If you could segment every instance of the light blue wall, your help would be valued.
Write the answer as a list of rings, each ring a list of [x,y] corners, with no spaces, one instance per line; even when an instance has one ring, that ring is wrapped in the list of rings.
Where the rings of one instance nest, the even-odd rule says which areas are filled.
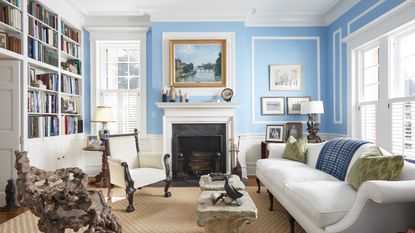
[[[328,54],[327,72],[328,71],[327,88],[325,88],[325,102],[326,111],[322,119],[324,122],[325,132],[340,134],[347,134],[347,69],[347,49],[346,44],[341,42],[343,38],[354,32],[375,19],[401,4],[405,0],[387,0],[382,2],[378,0],[361,0],[352,8],[328,26],[328,42],[327,46]],[[342,123],[334,123],[335,118],[338,122],[342,118]],[[342,99],[342,107],[340,110],[340,99]],[[340,29],[342,33],[335,33]],[[342,87],[341,96],[340,95],[340,86]],[[340,68],[340,61],[341,63],[341,71]],[[333,89],[333,83],[335,84]]]
[[[255,106],[255,121],[292,121],[305,120],[305,116],[261,116],[260,96],[311,96],[313,100],[317,98],[317,59],[318,52],[321,60],[320,65],[321,81],[326,80],[326,72],[323,65],[326,61],[326,27],[270,28],[245,27],[243,22],[187,23],[170,23],[159,22],[151,24],[151,29],[147,36],[148,45],[147,112],[147,131],[151,134],[162,134],[162,121],[163,111],[157,108],[154,103],[161,101],[160,89],[162,85],[162,32],[235,32],[235,74],[236,92],[232,101],[241,104],[236,111],[236,133],[264,133],[266,123],[260,123],[254,124],[252,118],[253,102]],[[302,91],[283,92],[269,91],[269,64],[303,64],[303,87]],[[215,96],[202,96],[198,97],[190,96],[191,102],[209,101],[219,97]],[[255,78],[255,92],[254,101],[252,101],[252,57],[255,62],[254,70]],[[266,37],[270,40],[256,40],[253,45],[252,37]],[[317,41],[318,37],[320,49],[317,53]],[[254,46],[254,54],[251,53]]]
[[[84,102],[84,119],[83,117],[84,123],[84,133],[89,134],[91,133],[91,83],[90,60],[91,56],[90,55],[90,34],[87,30],[83,30],[83,40],[84,38],[83,45],[83,54],[84,58],[83,63],[83,75],[84,90],[83,97],[85,101]]]

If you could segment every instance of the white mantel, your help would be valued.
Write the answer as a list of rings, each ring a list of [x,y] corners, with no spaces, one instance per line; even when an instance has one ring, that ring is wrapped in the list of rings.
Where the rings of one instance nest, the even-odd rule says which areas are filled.
[[[234,110],[240,105],[236,103],[226,103],[222,102],[218,103],[214,102],[184,103],[156,102],[156,107],[164,109],[163,122],[163,152],[170,154],[172,153],[172,128],[173,124],[201,124],[205,123],[218,124],[226,124],[227,143],[230,138],[234,138],[234,127],[235,123],[234,114]],[[231,167],[229,151],[227,151],[227,172],[230,172]]]

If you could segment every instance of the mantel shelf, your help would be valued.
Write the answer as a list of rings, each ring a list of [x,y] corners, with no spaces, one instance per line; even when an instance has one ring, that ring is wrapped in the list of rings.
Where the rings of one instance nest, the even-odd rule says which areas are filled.
[[[167,109],[215,109],[219,108],[224,109],[222,108],[229,109],[235,109],[239,107],[239,103],[232,103],[218,102],[220,103],[214,102],[187,102],[189,103],[183,102],[185,103],[177,102],[157,102],[155,103],[158,108]]]

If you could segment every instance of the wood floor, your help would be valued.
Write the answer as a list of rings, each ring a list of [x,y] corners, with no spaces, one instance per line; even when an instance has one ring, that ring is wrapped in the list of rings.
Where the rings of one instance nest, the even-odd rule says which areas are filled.
[[[26,211],[28,211],[28,209],[24,207],[22,207],[15,210],[6,212],[0,212],[0,224],[5,222],[21,214]],[[256,180],[255,176],[249,176],[248,179],[248,186],[256,186]]]

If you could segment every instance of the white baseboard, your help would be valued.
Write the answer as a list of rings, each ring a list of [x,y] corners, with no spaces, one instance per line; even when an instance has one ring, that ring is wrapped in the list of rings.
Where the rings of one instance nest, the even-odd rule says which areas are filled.
[[[6,205],[6,200],[5,199],[6,195],[4,191],[1,191],[0,194],[0,207],[2,207]]]

